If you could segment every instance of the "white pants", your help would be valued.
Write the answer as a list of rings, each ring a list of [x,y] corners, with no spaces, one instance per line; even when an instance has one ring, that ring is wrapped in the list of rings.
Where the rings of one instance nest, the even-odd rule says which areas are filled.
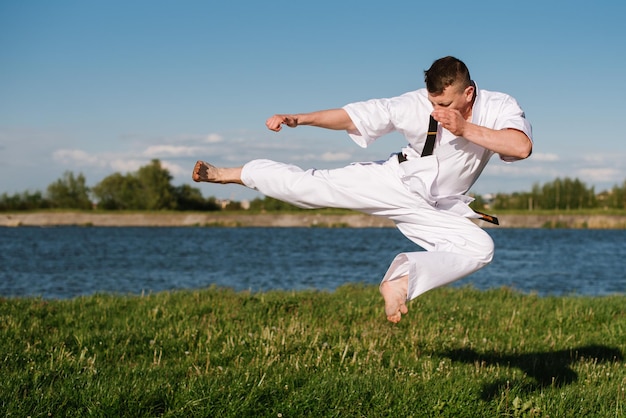
[[[493,257],[494,245],[489,235],[467,218],[431,207],[420,195],[411,192],[402,180],[400,168],[396,155],[384,162],[355,163],[343,168],[327,170],[303,170],[297,166],[266,160],[254,160],[244,165],[241,176],[244,185],[257,190],[267,196],[281,200],[303,208],[318,208],[329,207],[350,209],[390,219],[407,238],[427,251],[397,254],[382,281],[397,279],[408,274],[409,279],[407,299],[412,299],[427,291],[450,283],[468,275],[487,265]]]

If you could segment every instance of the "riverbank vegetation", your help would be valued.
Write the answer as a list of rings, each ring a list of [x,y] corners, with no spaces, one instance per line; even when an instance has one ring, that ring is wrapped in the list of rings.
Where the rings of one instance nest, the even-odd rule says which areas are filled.
[[[233,417],[379,416],[450,417],[616,417],[626,415],[626,296],[599,297],[540,297],[503,289],[484,291],[446,287],[427,293],[409,304],[410,313],[396,326],[384,320],[382,300],[375,287],[350,285],[330,293],[317,291],[250,293],[217,288],[130,296],[104,294],[67,300],[5,299],[0,300],[0,408],[6,416]]]
[[[0,195],[0,212],[6,212],[48,209],[101,210],[126,211],[130,210],[151,211],[232,211],[241,209],[255,211],[298,211],[297,207],[269,198],[258,198],[250,202],[224,201],[211,197],[205,198],[199,189],[186,184],[179,186],[171,185],[172,177],[168,170],[164,168],[159,160],[154,160],[149,164],[142,167],[136,172],[127,174],[115,173],[108,176],[93,187],[87,186],[84,175],[67,172],[62,177],[48,186],[45,193],[39,191]],[[477,210],[496,210],[500,212],[507,210],[530,212],[540,211],[607,210],[626,211],[626,180],[620,185],[615,185],[612,189],[598,193],[577,179],[558,179],[542,185],[535,184],[529,192],[502,193],[475,197],[472,207]]]

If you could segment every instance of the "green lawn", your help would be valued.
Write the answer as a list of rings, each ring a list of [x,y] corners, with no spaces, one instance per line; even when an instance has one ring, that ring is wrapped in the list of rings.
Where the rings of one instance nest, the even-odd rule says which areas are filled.
[[[310,291],[295,292],[239,293],[223,289],[171,292],[140,296],[101,295],[57,301],[30,298],[0,299],[0,414],[15,417],[119,417],[168,416],[187,417],[496,417],[622,417],[626,415],[626,296],[596,297],[537,297],[504,289],[485,291],[448,287],[427,293],[409,304],[410,313],[396,326],[385,321],[382,300],[376,287],[353,285],[331,293]]]

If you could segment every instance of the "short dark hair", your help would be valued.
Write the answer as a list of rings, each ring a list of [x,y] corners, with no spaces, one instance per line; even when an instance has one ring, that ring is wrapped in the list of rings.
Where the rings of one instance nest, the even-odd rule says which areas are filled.
[[[451,56],[447,56],[439,59],[434,62],[428,70],[424,71],[426,87],[429,93],[434,94],[442,94],[445,88],[459,81],[463,84],[463,89],[471,85],[471,80],[468,68],[461,60]]]

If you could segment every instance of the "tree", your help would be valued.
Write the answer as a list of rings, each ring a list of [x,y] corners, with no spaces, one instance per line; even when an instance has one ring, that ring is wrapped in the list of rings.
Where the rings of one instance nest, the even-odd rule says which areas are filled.
[[[119,173],[114,173],[104,179],[94,187],[92,191],[98,202],[98,207],[102,209],[113,210],[139,210],[144,209],[141,194],[142,191],[140,181],[132,174],[123,175]]]
[[[170,184],[172,177],[167,169],[163,168],[159,159],[153,159],[150,164],[142,167],[137,171],[137,178],[141,187],[141,195],[143,202],[144,209],[153,210],[161,210],[176,209],[176,199],[173,186]]]
[[[506,194],[498,194],[495,200],[494,207],[501,209],[556,210],[590,209],[598,207],[598,200],[595,191],[593,187],[589,188],[584,183],[577,179],[564,178],[564,179],[557,178],[552,182],[542,185],[534,184],[531,192],[514,193],[510,195]]]
[[[201,193],[200,189],[191,187],[190,185],[185,184],[175,188],[174,193],[176,200],[176,206],[178,210],[216,211],[221,209],[214,198],[204,199]]]
[[[250,210],[267,211],[292,211],[303,210],[298,207],[282,201],[267,196],[262,199],[256,198],[250,202]]]
[[[40,191],[32,192],[33,193],[27,191],[20,194],[16,193],[10,196],[4,192],[0,198],[0,211],[8,211],[31,210],[49,208],[51,204],[45,199]]]
[[[98,206],[103,209],[118,210],[162,210],[177,209],[179,204],[196,207],[200,205],[199,209],[204,209],[204,201],[199,191],[195,192],[188,186],[174,187],[170,184],[172,177],[167,169],[163,168],[159,160],[155,159],[149,164],[139,168],[138,172],[125,174],[115,173],[105,178],[93,188],[93,192],[98,201]]]
[[[608,199],[609,201],[608,206],[612,208],[621,209],[626,209],[626,179],[620,187],[616,185],[610,190]]]
[[[85,177],[81,172],[76,178],[72,172],[66,171],[62,178],[49,185],[47,189],[47,197],[50,202],[52,207],[68,209],[92,209],[92,203],[89,197],[89,189],[86,185]]]

